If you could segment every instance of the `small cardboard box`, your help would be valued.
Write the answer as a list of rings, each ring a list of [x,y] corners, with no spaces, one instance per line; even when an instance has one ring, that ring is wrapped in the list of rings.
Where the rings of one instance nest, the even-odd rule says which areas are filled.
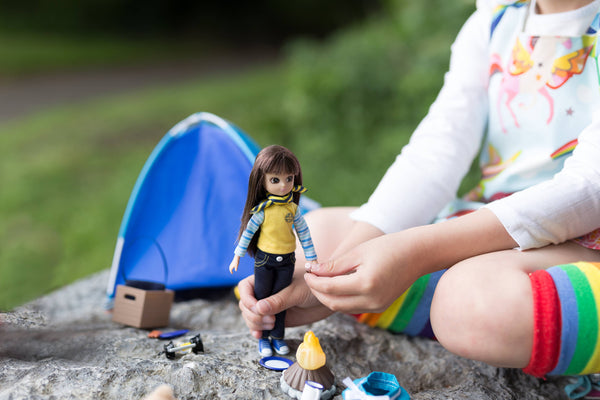
[[[117,285],[112,321],[138,328],[153,328],[167,326],[169,323],[170,312],[174,297],[174,292],[170,290],[145,290],[123,285]]]

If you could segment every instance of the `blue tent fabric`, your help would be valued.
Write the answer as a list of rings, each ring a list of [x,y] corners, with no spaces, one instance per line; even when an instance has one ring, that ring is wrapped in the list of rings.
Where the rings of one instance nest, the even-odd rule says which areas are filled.
[[[242,212],[247,194],[248,177],[259,148],[246,134],[232,124],[212,114],[203,112],[194,114],[177,124],[163,137],[146,162],[131,194],[119,232],[107,290],[109,309],[117,285],[133,280],[161,283],[175,291],[203,288],[233,287],[240,280],[253,273],[253,260],[247,256],[243,258],[236,273],[230,274],[228,270],[235,246]],[[300,209],[316,208],[317,204],[305,198]]]

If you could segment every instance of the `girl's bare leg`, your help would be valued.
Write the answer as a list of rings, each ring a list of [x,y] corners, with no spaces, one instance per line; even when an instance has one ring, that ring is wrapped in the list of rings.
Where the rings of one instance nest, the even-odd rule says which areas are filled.
[[[353,225],[354,221],[350,219],[349,214],[356,209],[353,207],[328,207],[318,209],[306,214],[305,218],[310,230],[311,235],[319,261],[328,260],[350,230]],[[298,241],[296,254],[297,258],[296,269],[303,271],[305,263],[304,253]]]
[[[511,250],[501,251],[470,258],[451,267],[441,278],[436,289],[431,308],[431,322],[436,337],[445,348],[454,353],[468,358],[485,362],[496,366],[522,368],[528,364],[532,351],[533,329],[533,300],[530,280],[528,274],[539,269],[546,269],[552,266],[580,261],[600,262],[600,251],[591,250],[570,242],[527,251]]]

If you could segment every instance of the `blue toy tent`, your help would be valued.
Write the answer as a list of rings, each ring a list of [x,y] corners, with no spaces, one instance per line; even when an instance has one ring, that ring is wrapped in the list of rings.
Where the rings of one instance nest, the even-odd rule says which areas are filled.
[[[244,257],[236,273],[230,274],[228,270],[235,246],[242,212],[246,198],[249,173],[259,148],[251,139],[238,128],[213,114],[196,113],[177,124],[166,134],[153,151],[142,169],[129,200],[119,232],[107,289],[108,302],[107,307],[111,306],[116,286],[130,280],[161,283],[178,293],[195,289],[232,287],[240,280],[254,272],[252,258]],[[311,200],[304,198],[301,206],[305,211]]]

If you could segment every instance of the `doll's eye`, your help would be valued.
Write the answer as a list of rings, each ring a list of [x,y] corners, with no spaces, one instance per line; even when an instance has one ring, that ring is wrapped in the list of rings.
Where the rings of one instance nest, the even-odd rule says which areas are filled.
[[[286,182],[288,183],[293,182],[294,178],[293,176],[289,176],[286,178]]]
[[[270,181],[272,184],[276,184],[279,183],[280,180],[278,179],[280,178],[274,177],[270,179]]]

